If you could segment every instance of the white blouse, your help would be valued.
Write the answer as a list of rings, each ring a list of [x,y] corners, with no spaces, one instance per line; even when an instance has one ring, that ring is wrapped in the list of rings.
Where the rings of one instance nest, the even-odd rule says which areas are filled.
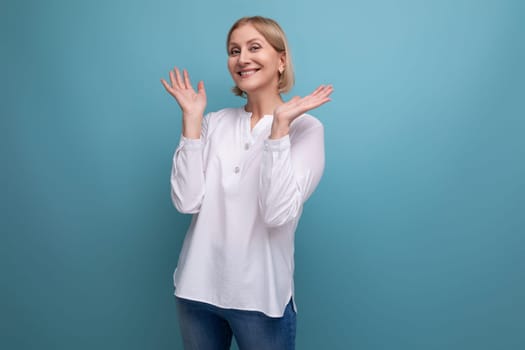
[[[265,115],[251,131],[250,122],[251,114],[241,107],[224,109],[207,115],[203,121],[201,138],[194,140],[182,137],[174,155],[171,177],[171,197],[178,212],[194,214],[185,238],[174,275],[175,296],[203,302],[224,308],[259,311],[271,317],[281,317],[290,298],[294,295],[294,236],[304,203],[318,185],[324,169],[324,133],[322,124],[312,116],[304,114],[292,122],[289,135],[275,140],[269,139],[273,116]]]

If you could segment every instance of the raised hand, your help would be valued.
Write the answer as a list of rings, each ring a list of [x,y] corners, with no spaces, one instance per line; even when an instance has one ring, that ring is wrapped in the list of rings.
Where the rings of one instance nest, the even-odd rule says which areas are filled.
[[[203,81],[200,81],[197,86],[197,92],[193,89],[187,70],[183,70],[182,76],[177,66],[169,73],[171,85],[167,83],[163,78],[161,82],[168,93],[169,93],[175,98],[181,109],[183,114],[183,132],[184,136],[194,138],[200,137],[201,124],[207,101],[206,94]]]
[[[309,95],[304,97],[296,96],[287,102],[277,107],[274,111],[274,120],[272,126],[271,138],[279,138],[287,134],[290,125],[293,120],[310,110],[314,109],[331,100],[329,96],[333,91],[333,87],[330,85],[321,85]]]

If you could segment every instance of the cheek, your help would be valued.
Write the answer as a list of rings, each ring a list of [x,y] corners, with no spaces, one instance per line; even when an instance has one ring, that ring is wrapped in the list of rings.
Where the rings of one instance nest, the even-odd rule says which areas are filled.
[[[273,69],[278,69],[280,62],[278,57],[273,55],[267,55],[267,57],[265,57],[266,64],[267,66],[272,68]]]

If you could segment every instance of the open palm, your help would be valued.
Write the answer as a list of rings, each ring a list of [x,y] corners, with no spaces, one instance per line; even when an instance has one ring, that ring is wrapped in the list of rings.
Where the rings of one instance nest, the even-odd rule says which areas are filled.
[[[309,95],[304,97],[296,96],[287,102],[277,107],[274,111],[274,117],[280,122],[284,122],[289,125],[296,118],[310,110],[314,109],[331,100],[329,97],[333,91],[333,87],[330,85],[325,86],[321,85]]]
[[[202,117],[207,103],[206,94],[203,81],[198,82],[197,93],[193,88],[187,71],[183,69],[183,77],[176,66],[175,69],[169,72],[171,86],[164,79],[160,79],[167,92],[171,94],[175,98],[185,116]]]

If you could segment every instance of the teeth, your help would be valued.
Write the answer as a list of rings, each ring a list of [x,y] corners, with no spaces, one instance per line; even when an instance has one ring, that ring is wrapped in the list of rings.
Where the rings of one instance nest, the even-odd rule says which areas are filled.
[[[249,70],[251,71],[246,71],[240,72],[240,75],[243,76],[248,76],[253,74],[257,71],[255,70]]]

